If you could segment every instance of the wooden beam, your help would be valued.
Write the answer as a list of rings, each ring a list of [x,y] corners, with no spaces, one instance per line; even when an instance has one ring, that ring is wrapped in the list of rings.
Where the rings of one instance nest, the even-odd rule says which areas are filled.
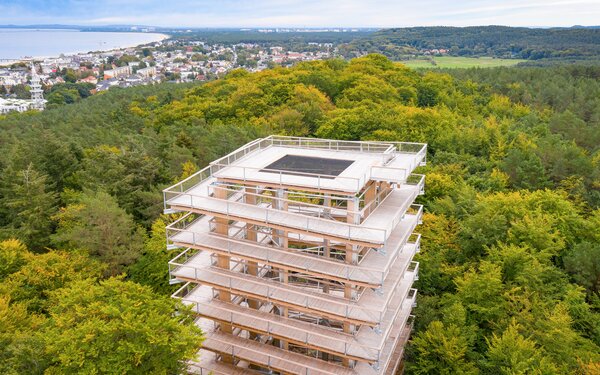
[[[350,239],[346,237],[343,237],[314,232],[271,223],[266,223],[262,221],[246,218],[232,214],[227,215],[195,207],[172,205],[170,207],[176,210],[192,212],[205,215],[239,221],[242,222],[250,223],[265,227],[281,229],[286,230],[292,233],[308,233],[314,237],[324,238],[344,243],[368,247],[379,248],[385,245],[381,243],[371,242]]]

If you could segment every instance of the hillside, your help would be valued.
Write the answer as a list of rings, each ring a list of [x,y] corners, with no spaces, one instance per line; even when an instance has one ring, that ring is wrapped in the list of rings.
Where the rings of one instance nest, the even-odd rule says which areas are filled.
[[[596,60],[600,53],[600,28],[527,28],[496,26],[478,26],[476,27],[421,27],[385,29],[355,40],[340,47],[340,51],[347,56],[351,56],[356,53],[381,53],[391,58],[399,59],[415,53],[420,54],[427,50],[444,49],[453,56],[513,58],[530,60],[553,59],[591,59]]]
[[[167,312],[176,305],[168,299],[167,261],[174,255],[164,248],[164,226],[175,217],[161,215],[161,189],[254,138],[274,134],[362,140],[397,140],[429,143],[426,195],[420,198],[426,209],[422,233],[415,332],[407,353],[407,374],[456,373],[497,373],[594,374],[600,365],[600,155],[599,68],[557,68],[553,70],[494,68],[485,71],[417,72],[377,54],[347,61],[318,61],[254,73],[238,70],[207,84],[185,86],[165,84],[108,92],[40,113],[12,114],[0,119],[0,373],[69,373],[103,371],[146,373],[151,367],[172,374],[194,353],[182,349],[202,340],[186,318],[181,326]],[[159,346],[151,333],[164,326]],[[131,296],[131,300],[106,297],[117,293]]]

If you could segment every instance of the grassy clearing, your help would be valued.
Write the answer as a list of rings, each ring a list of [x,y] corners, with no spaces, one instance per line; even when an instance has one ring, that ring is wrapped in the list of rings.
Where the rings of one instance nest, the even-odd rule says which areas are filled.
[[[434,57],[431,59],[420,59],[400,61],[404,64],[412,68],[466,68],[479,67],[484,68],[489,67],[508,66],[512,66],[524,61],[526,61],[521,59],[505,59],[486,57],[475,58],[467,57],[442,56],[438,57]]]

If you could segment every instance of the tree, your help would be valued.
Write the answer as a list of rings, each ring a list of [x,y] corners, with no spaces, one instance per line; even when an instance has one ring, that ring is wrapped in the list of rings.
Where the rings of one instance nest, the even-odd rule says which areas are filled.
[[[138,261],[128,268],[128,272],[132,280],[142,285],[150,287],[156,292],[163,295],[168,295],[174,291],[174,286],[169,285],[168,279],[169,275],[168,261],[175,255],[166,249],[165,238],[166,218],[160,217],[153,223],[151,234],[144,247],[144,252]]]
[[[476,374],[479,372],[472,363],[466,357],[469,350],[467,338],[458,326],[452,324],[446,325],[439,321],[434,321],[428,326],[426,331],[419,333],[413,340],[414,349],[416,353],[416,360],[410,367],[411,372],[415,374]]]
[[[26,169],[14,172],[8,171],[2,180],[2,196],[0,201],[6,208],[10,216],[11,223],[1,231],[20,239],[32,250],[39,251],[48,245],[47,240],[53,229],[53,223],[51,217],[56,211],[57,198],[56,193],[52,191],[47,182],[47,176],[38,172],[30,162]]]
[[[22,84],[18,84],[11,87],[11,92],[19,99],[30,99],[31,97],[30,93],[26,86]]]
[[[517,148],[512,148],[502,163],[502,170],[507,173],[513,186],[517,188],[532,189],[537,189],[549,186],[548,180],[544,166],[541,160],[533,151],[527,150],[521,150]]]
[[[486,363],[486,367],[491,373],[498,374],[514,375],[521,374],[559,374],[558,370],[548,358],[543,353],[532,340],[526,338],[519,334],[519,325],[513,321],[503,333],[500,337],[493,333],[492,339],[488,341],[488,349]]]
[[[71,83],[75,83],[77,80],[77,76],[74,70],[70,69],[66,69],[66,71],[64,71],[63,76],[65,81]]]
[[[65,247],[69,249],[84,249],[93,257],[100,259],[108,265],[107,274],[116,275],[123,271],[124,267],[133,263],[141,254],[145,238],[144,230],[135,224],[131,216],[119,207],[115,199],[107,193],[101,192],[94,193],[88,192],[79,196],[75,202],[62,209],[55,217],[58,223],[57,233],[52,236],[54,242],[60,247]]]
[[[586,288],[589,294],[593,293],[600,294],[600,244],[596,244],[589,242],[583,242],[576,245],[564,258],[565,269],[570,273],[572,277],[577,283]]]
[[[12,302],[9,297],[0,295],[0,373],[12,375],[23,374],[37,374],[41,375],[47,365],[43,353],[43,345],[35,333],[44,322],[44,317],[37,315],[29,314],[25,304]]]
[[[496,265],[489,262],[482,262],[478,270],[472,269],[463,275],[455,279],[457,289],[456,298],[461,301],[471,315],[473,320],[479,323],[480,327],[488,329],[496,324],[499,318],[505,315],[506,311],[506,304],[502,298],[503,285],[501,277],[501,269]]]
[[[31,255],[25,246],[18,240],[14,239],[11,239],[0,242],[0,280],[13,273],[18,271],[27,261]]]
[[[72,283],[67,287],[52,293],[48,322],[41,334],[44,338],[47,353],[51,359],[51,365],[46,373],[53,374],[105,373],[116,374],[181,373],[186,366],[185,361],[194,358],[202,341],[202,331],[195,325],[192,313],[168,297],[154,295],[150,288],[116,278],[111,278],[99,283],[92,280],[84,280]],[[179,308],[179,314],[173,314],[174,308]]]
[[[26,263],[17,271],[6,277],[0,287],[0,295],[9,296],[12,301],[23,303],[29,311],[40,312],[47,312],[48,304],[47,299],[50,292],[68,285],[71,281],[91,278],[94,279],[101,276],[106,266],[91,259],[86,255],[61,251],[51,251],[46,253],[32,256],[28,258]]]

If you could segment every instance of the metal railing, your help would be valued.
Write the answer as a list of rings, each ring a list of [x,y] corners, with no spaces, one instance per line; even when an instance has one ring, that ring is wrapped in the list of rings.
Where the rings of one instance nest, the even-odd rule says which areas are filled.
[[[167,199],[167,193],[182,193],[214,176],[219,171],[224,168],[230,168],[234,162],[256,151],[274,146],[293,147],[311,149],[376,153],[381,153],[384,157],[383,162],[389,162],[394,156],[394,149],[399,153],[415,153],[422,166],[426,156],[427,144],[403,142],[370,142],[348,141],[280,136],[270,136],[266,138],[258,139],[243,146],[223,157],[216,160],[209,165],[185,179],[163,190],[165,194],[165,210]],[[354,178],[335,176],[336,180],[345,179],[356,185],[358,191],[369,180],[372,172],[370,168],[361,178]],[[331,179],[332,175],[307,174],[307,176],[316,177],[318,189],[322,184],[321,179]],[[280,173],[279,183],[283,186],[284,180],[283,176],[287,171],[273,170],[269,172]],[[241,167],[236,168],[243,168],[242,179],[249,167]],[[408,172],[404,171],[405,177],[408,177]]]
[[[298,272],[308,272],[331,276],[336,278],[368,284],[379,285],[383,283],[386,272],[378,269],[344,263],[340,261],[330,260],[320,256],[307,253],[286,251],[271,245],[264,244],[259,246],[246,242],[222,238],[221,246],[207,245],[203,239],[206,234],[200,234],[187,229],[183,221],[172,223],[167,229],[167,238],[170,243],[176,242],[211,250],[233,256],[249,257],[256,261],[275,266],[285,265],[294,268]],[[180,266],[185,264],[189,258],[184,258],[182,263],[175,262],[183,253],[168,263],[174,266]],[[242,251],[244,247],[257,249],[257,251]],[[321,263],[324,267],[315,268],[315,262]],[[289,257],[294,257],[299,261],[291,263]],[[336,269],[343,269],[340,273],[333,272]],[[180,238],[175,238],[178,234]]]
[[[171,295],[188,305],[192,305],[192,309],[197,314],[207,318],[229,323],[233,325],[253,329],[258,333],[264,333],[289,339],[301,344],[314,343],[319,339],[325,339],[328,343],[321,347],[340,354],[357,356],[369,360],[377,360],[382,347],[357,342],[352,335],[340,333],[336,335],[329,332],[314,332],[320,328],[312,323],[298,321],[299,325],[304,323],[308,327],[299,327],[291,326],[286,322],[279,322],[274,319],[267,319],[247,308],[236,305],[249,312],[236,311],[214,303],[212,298],[204,297],[190,297],[195,287],[187,283]],[[248,327],[247,320],[252,319],[252,326]]]
[[[305,308],[324,312],[345,318],[379,324],[381,323],[386,311],[387,302],[380,307],[368,306],[360,306],[355,303],[341,298],[331,297],[314,292],[310,292],[300,289],[292,291],[283,284],[262,280],[254,286],[253,294],[260,294],[260,299],[277,304],[277,301],[283,302]],[[169,262],[169,270],[171,277],[183,277],[187,279],[197,280],[201,285],[206,275],[200,275],[207,272],[212,273],[216,272],[225,282],[219,285],[234,294],[245,293],[239,283],[248,282],[242,277],[233,272],[204,265],[187,264],[189,260],[201,251],[188,248]],[[399,278],[393,281],[392,292],[385,301],[392,299],[397,290],[399,283],[408,278],[413,281],[418,271],[418,263],[414,262],[405,264]],[[262,289],[257,291],[256,287]]]
[[[242,218],[260,222],[266,225],[281,225],[299,231],[317,233],[337,238],[379,244],[383,244],[387,237],[387,229],[377,228],[340,222],[322,218],[284,211],[277,209],[261,207],[255,205],[220,199],[208,196],[202,197],[202,205],[194,204],[194,197],[198,197],[198,195],[181,192],[178,196],[178,204],[192,209],[197,209],[223,215],[228,219]],[[249,209],[253,211],[251,215],[243,213]],[[211,204],[212,208],[207,208],[207,204]]]
[[[167,239],[167,244],[183,243],[187,245],[196,246],[227,254],[253,258],[254,260],[277,265],[286,264],[295,268],[299,271],[309,271],[352,281],[377,285],[383,283],[390,269],[382,269],[344,263],[339,261],[324,258],[320,256],[301,252],[289,252],[272,245],[263,244],[257,245],[241,240],[236,240],[229,238],[223,238],[220,246],[206,244],[205,235],[189,229],[197,221],[202,220],[203,215],[188,213],[166,227]],[[329,272],[313,268],[314,261],[324,264],[331,265],[332,269],[344,269],[341,273]],[[422,206],[412,205],[413,213],[407,214],[416,216],[418,221],[422,212]],[[290,256],[295,257],[302,260],[303,264],[291,263],[283,258]],[[400,242],[398,248],[404,247],[414,229],[414,225],[409,231],[405,241]],[[242,247],[256,248],[256,251],[243,251]],[[420,242],[420,234],[415,241],[418,247]],[[393,262],[400,252],[396,251],[396,255],[392,258]]]
[[[314,292],[310,292],[290,286],[267,280],[260,280],[260,283],[255,283],[253,293],[260,294],[260,299],[277,304],[278,301],[294,305],[300,308],[318,311],[344,318],[374,324],[378,324],[383,317],[385,309],[368,306],[361,306],[353,302],[341,298],[324,295]],[[239,287],[248,281],[236,274],[219,268],[208,267],[200,267],[183,263],[178,263],[172,260],[169,265],[176,267],[176,271],[180,272],[176,277],[181,277],[181,270],[187,270],[186,277],[203,283],[207,272],[226,280],[221,286],[233,294],[247,293]],[[201,273],[205,273],[201,278]]]

